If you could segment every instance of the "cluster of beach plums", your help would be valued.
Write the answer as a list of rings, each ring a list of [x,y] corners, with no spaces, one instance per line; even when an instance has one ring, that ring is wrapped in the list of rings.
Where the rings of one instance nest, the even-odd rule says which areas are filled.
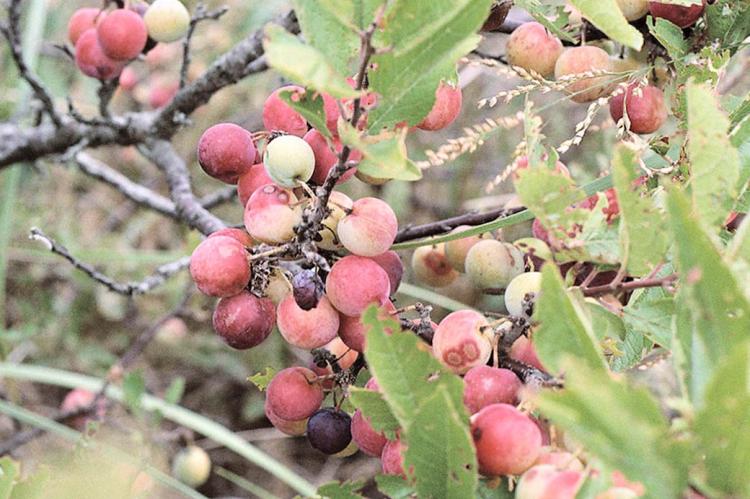
[[[101,80],[110,80],[120,77],[128,63],[150,50],[159,42],[167,43],[176,41],[184,37],[188,30],[190,22],[190,14],[184,5],[178,0],[156,0],[150,4],[142,2],[131,2],[127,8],[104,9],[100,8],[82,8],[75,11],[68,22],[68,39],[74,46],[75,62],[80,71],[87,76]]]

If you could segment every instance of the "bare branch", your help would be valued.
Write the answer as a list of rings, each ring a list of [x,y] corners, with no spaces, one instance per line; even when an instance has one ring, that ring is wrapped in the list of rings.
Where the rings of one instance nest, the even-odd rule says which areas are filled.
[[[192,16],[188,30],[183,42],[183,59],[180,71],[180,78],[179,89],[184,88],[187,82],[187,78],[189,67],[191,63],[191,59],[190,44],[198,23],[205,20],[217,20],[229,10],[226,6],[211,11],[207,11],[204,3],[199,3],[196,7],[195,12]]]
[[[200,198],[200,203],[205,209],[210,209],[237,198],[237,190],[235,186],[227,186],[227,187],[208,194]]]
[[[206,235],[226,227],[224,222],[204,208],[196,198],[192,190],[189,172],[185,163],[167,140],[149,140],[146,144],[139,148],[142,154],[154,163],[165,175],[170,191],[170,196],[175,205],[178,217],[188,225]]]
[[[91,265],[77,259],[63,246],[37,228],[31,228],[29,238],[41,242],[52,252],[65,258],[76,268],[82,271],[94,280],[102,284],[112,291],[127,296],[141,295],[149,292],[166,282],[170,278],[188,267],[191,259],[187,256],[158,267],[153,274],[139,282],[125,283],[118,282],[98,271]]]
[[[521,207],[519,208],[498,208],[485,212],[473,212],[425,224],[414,226],[407,225],[398,232],[395,241],[397,243],[446,233],[462,225],[479,225],[512,215],[525,209]]]

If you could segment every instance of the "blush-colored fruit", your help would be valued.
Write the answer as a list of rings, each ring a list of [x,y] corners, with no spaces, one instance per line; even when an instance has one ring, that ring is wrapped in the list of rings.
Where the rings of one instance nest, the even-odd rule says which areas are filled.
[[[247,202],[253,193],[261,187],[265,185],[274,183],[270,176],[266,173],[265,166],[261,163],[257,163],[252,165],[249,170],[239,176],[237,182],[237,191],[239,201],[243,208],[246,206]]]
[[[407,448],[398,440],[387,441],[383,448],[381,455],[382,472],[387,475],[394,475],[406,477],[404,467],[404,457],[403,455]]]
[[[556,451],[549,448],[544,448],[535,464],[537,465],[542,464],[553,465],[559,470],[583,471],[585,467],[578,457],[571,453],[566,451]]]
[[[320,384],[316,381],[317,377],[312,371],[306,368],[297,366],[284,369],[280,371],[273,377],[266,390],[266,402],[273,413],[283,419],[290,421],[296,421],[308,418],[319,409],[324,397],[323,389]]]
[[[448,126],[456,119],[460,112],[462,104],[462,92],[460,88],[452,85],[445,82],[441,82],[437,89],[435,94],[436,100],[427,116],[419,123],[416,126],[422,130],[433,131],[442,129]]]
[[[254,246],[254,242],[250,236],[245,230],[237,228],[232,227],[228,227],[219,230],[212,233],[208,236],[209,238],[214,237],[224,236],[232,238],[243,244],[247,248]]]
[[[395,251],[389,250],[382,254],[371,257],[370,258],[383,268],[388,275],[391,287],[391,294],[396,293],[400,285],[404,271],[404,267],[400,257]]]
[[[562,471],[551,465],[541,464],[529,468],[523,475],[518,483],[516,490],[516,499],[575,499],[577,493],[585,479],[585,475],[579,471]]]
[[[648,13],[649,7],[649,0],[616,0],[618,5],[626,20],[631,21],[637,20],[643,17]]]
[[[342,341],[350,348],[358,352],[364,352],[366,348],[366,338],[369,328],[361,322],[361,317],[353,317],[341,314],[340,319],[338,334]],[[397,309],[389,299],[378,313],[378,318],[382,320],[395,317],[393,314]],[[390,329],[385,332],[391,333]]]
[[[221,123],[208,128],[202,135],[198,143],[197,152],[199,164],[208,175],[229,184],[237,183],[239,176],[249,172],[255,161],[256,150],[251,133],[239,126],[231,123]]]
[[[483,239],[491,238],[490,234],[481,234],[479,235],[471,236],[451,241],[445,242],[445,257],[449,264],[457,271],[463,273],[465,272],[465,260],[469,250],[477,243]],[[455,228],[451,233],[459,233],[472,228],[471,226],[463,225]]]
[[[383,449],[387,442],[385,435],[374,430],[371,424],[370,419],[365,417],[358,408],[352,417],[351,428],[352,439],[357,443],[359,449],[369,456],[378,457],[382,455]]]
[[[291,188],[298,187],[299,182],[307,182],[311,177],[315,167],[315,157],[309,144],[301,138],[293,135],[283,135],[272,140],[266,147],[263,159],[263,163],[267,173],[275,183],[283,187]]]
[[[541,370],[545,370],[545,369],[538,357],[538,356],[531,340],[524,336],[520,336],[512,345],[510,353],[511,358],[517,360]]]
[[[173,461],[172,472],[177,479],[191,487],[196,488],[204,484],[209,479],[211,468],[211,460],[207,453],[201,448],[194,445],[190,445],[179,452]]]
[[[236,239],[225,236],[208,237],[196,247],[192,254],[190,262],[190,273],[199,290],[206,295],[220,297],[226,297],[238,294],[245,288],[251,278],[251,270],[247,259],[248,254],[244,246]]]
[[[555,69],[555,64],[563,49],[560,39],[551,33],[541,24],[537,22],[526,22],[515,29],[508,39],[506,53],[509,64],[520,67],[528,71],[533,71],[544,77],[552,75]]]
[[[96,399],[96,394],[87,390],[76,388],[67,393],[60,406],[61,412],[73,412],[90,407]],[[85,414],[82,414],[69,419],[69,423],[72,427],[81,432],[85,430],[88,422],[93,419]],[[102,419],[106,412],[106,398],[100,398],[96,405],[95,412],[96,418]]]
[[[259,298],[248,292],[244,291],[236,295],[219,300],[213,314],[213,326],[216,332],[230,347],[242,350],[252,348],[263,342],[271,333],[275,324],[276,316],[275,308],[272,301],[266,298]]]
[[[339,239],[344,247],[356,255],[363,256],[377,256],[387,251],[394,242],[398,229],[398,222],[395,214],[388,204],[378,198],[367,197],[355,201],[349,214],[340,220],[337,229]]]
[[[462,310],[448,314],[439,324],[434,333],[432,346],[434,355],[438,360],[455,373],[463,374],[473,367],[484,364],[489,360],[492,350],[490,339],[485,335],[481,328],[488,324],[486,318],[478,312],[470,310]]]
[[[303,117],[280,98],[279,94],[284,91],[292,91],[296,93],[303,93],[306,91],[301,87],[293,85],[288,85],[278,89],[268,96],[264,104],[262,115],[265,129],[269,131],[280,131],[300,137],[304,136],[308,129],[308,123]]]
[[[531,317],[532,308],[538,297],[541,287],[541,280],[542,276],[540,272],[528,272],[519,275],[512,279],[505,290],[504,299],[506,308],[511,316],[522,317]]]
[[[612,487],[601,493],[596,496],[596,499],[635,499],[641,496],[637,493],[629,488],[621,487]],[[692,496],[697,497],[704,498],[704,496]]]
[[[97,25],[97,33],[99,41],[104,52],[107,56],[115,60],[124,61],[133,59],[139,55],[146,45],[148,34],[145,23],[139,14],[129,9],[115,9],[107,14]]]
[[[123,69],[118,80],[118,84],[121,89],[125,91],[129,91],[133,90],[139,81],[139,77],[135,70],[128,66]]]
[[[516,404],[518,392],[521,388],[522,384],[518,377],[512,371],[502,368],[497,368],[484,365],[478,365],[467,371],[463,379],[465,386],[463,400],[470,414],[474,414],[486,406],[497,403]]]
[[[511,244],[489,239],[480,241],[471,248],[467,254],[465,262],[466,273],[473,284],[481,289],[494,288],[505,288],[513,278],[522,273],[525,267],[523,255],[516,247]]]
[[[542,437],[539,428],[529,417],[511,405],[505,404],[493,404],[484,408],[471,417],[471,431],[476,449],[480,472],[487,476],[513,475],[521,474],[532,466],[539,456],[542,445]]]
[[[256,190],[252,195],[245,206],[244,219],[244,224],[248,232],[254,239],[271,244],[279,244],[291,240],[294,236],[294,227],[301,222],[302,211],[293,192],[273,184],[268,184]]]
[[[706,5],[706,0],[702,0],[702,4],[697,4],[689,6],[683,6],[655,1],[649,1],[649,11],[654,18],[663,18],[675,24],[681,28],[685,28],[694,24],[702,15]]]
[[[155,0],[147,9],[144,16],[144,21],[146,25],[149,37],[158,42],[169,43],[180,39],[184,37],[188,30],[190,22],[190,14],[183,4],[178,0]]]
[[[82,8],[75,11],[70,18],[68,24],[68,37],[71,43],[75,45],[82,34],[89,29],[96,27],[96,23],[102,11],[98,8]]]
[[[666,120],[668,115],[663,93],[659,88],[649,85],[641,87],[631,83],[624,92],[613,97],[610,101],[610,113],[614,121],[618,122],[626,113],[630,126],[630,130],[636,133],[643,134],[653,133],[661,127]]]
[[[445,244],[441,243],[433,246],[423,246],[416,249],[412,256],[411,263],[415,276],[417,280],[431,287],[443,287],[447,286],[456,280],[458,273],[450,264],[445,253]]]
[[[317,306],[309,310],[303,310],[297,304],[292,293],[279,304],[277,312],[278,320],[278,327],[281,334],[287,342],[294,346],[305,349],[311,349],[318,348],[333,340],[337,334],[339,326],[339,315],[325,296],[318,301]]]
[[[279,417],[270,409],[269,405],[266,400],[264,406],[264,410],[266,417],[277,430],[287,435],[294,436],[300,436],[305,434],[307,425],[307,418],[300,420],[293,421],[284,419]]]
[[[333,265],[326,281],[326,294],[332,305],[343,314],[355,317],[360,316],[369,305],[374,304],[379,306],[385,304],[390,294],[390,283],[387,273],[376,263],[368,258],[351,255],[339,260]]]
[[[359,352],[356,351],[347,346],[338,336],[320,348],[326,350],[334,356],[337,360],[338,364],[341,369],[347,369],[352,366],[359,356]],[[329,364],[322,367],[311,362],[309,368],[319,376],[326,376],[334,373]],[[323,388],[329,390],[333,388],[334,384],[332,379],[327,379],[322,381]]]
[[[78,38],[75,48],[75,61],[77,66],[84,75],[102,80],[110,80],[118,76],[121,72],[123,68],[123,63],[112,59],[104,53],[98,39],[96,28],[90,28],[82,33]]]
[[[611,62],[608,53],[602,49],[594,46],[586,45],[587,46],[574,47],[565,49],[558,59],[555,65],[555,78],[559,79],[565,76],[571,76],[573,81],[566,85],[566,91],[570,94],[573,101],[579,103],[590,102],[608,93],[610,76],[604,75],[596,76],[601,72],[611,71]],[[572,77],[574,75],[590,74],[589,76],[581,76]]]

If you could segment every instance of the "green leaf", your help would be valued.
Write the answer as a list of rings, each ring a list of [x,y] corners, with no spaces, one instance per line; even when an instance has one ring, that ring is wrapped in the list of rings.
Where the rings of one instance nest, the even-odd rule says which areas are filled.
[[[648,337],[651,341],[664,347],[669,349],[671,343],[672,329],[672,319],[675,309],[674,299],[670,297],[647,301],[635,301],[631,300],[622,310],[624,323],[628,332],[633,332]]]
[[[611,39],[639,51],[643,45],[643,36],[638,30],[628,23],[621,11],[616,0],[571,0],[571,4],[580,10],[581,14],[598,29],[604,33]]]
[[[480,39],[475,34],[488,16],[492,0],[433,0],[429,2],[418,2],[407,0],[398,0],[388,9],[382,24],[386,28],[377,33],[375,39],[377,46],[385,49],[371,59],[375,68],[368,73],[370,88],[379,94],[378,106],[369,112],[368,119],[370,129],[376,133],[404,121],[409,125],[415,125],[427,115],[435,101],[435,91],[441,80],[455,78],[455,65],[458,59],[473,49]]]
[[[260,391],[265,391],[266,388],[278,371],[270,367],[266,367],[263,372],[259,372],[253,375],[248,377],[247,380],[254,384]]]
[[[350,387],[349,392],[349,398],[353,406],[361,410],[364,416],[368,418],[373,428],[377,431],[383,431],[388,439],[396,439],[395,431],[399,429],[399,424],[381,393],[371,390],[355,387]]]
[[[169,403],[174,404],[179,404],[185,390],[185,378],[181,376],[178,376],[171,382],[164,395],[164,400]]]
[[[402,477],[394,475],[377,475],[375,478],[378,490],[389,499],[405,499],[414,495],[416,490],[405,480]]]
[[[617,315],[600,304],[596,299],[590,298],[584,300],[587,313],[591,317],[592,329],[596,337],[600,340],[607,338],[621,339],[625,337],[625,327],[621,318]]]
[[[669,427],[653,397],[643,389],[635,388],[614,380],[605,372],[592,370],[584,364],[572,360],[566,364],[565,389],[557,392],[543,392],[538,400],[540,410],[556,424],[568,432],[590,452],[612,468],[620,470],[629,480],[643,482],[649,498],[666,498],[679,497],[687,482],[687,466],[686,459],[689,453],[670,439]]]
[[[653,345],[642,335],[628,330],[623,340],[618,342],[617,347],[619,351],[619,355],[613,356],[610,360],[610,366],[613,371],[620,372],[627,370],[640,362],[644,355]]]
[[[360,46],[360,39],[352,24],[354,4],[361,2],[338,2],[336,8],[332,8],[331,2],[319,0],[293,0],[294,11],[298,19],[301,31],[306,41],[324,55],[326,60],[340,73],[348,75],[351,71],[351,64],[358,54]]]
[[[325,55],[315,48],[302,42],[298,38],[277,25],[270,24],[265,27],[263,45],[266,58],[270,66],[295,83],[323,92],[327,93],[336,98],[355,98],[359,93],[350,87],[341,74],[326,59]]]
[[[358,171],[377,178],[395,179],[412,181],[420,179],[422,175],[421,170],[408,158],[405,141],[406,137],[406,130],[399,132],[386,132],[378,136],[360,136],[356,129],[347,123],[339,122],[339,136],[343,143],[361,152],[363,158],[357,165]]]
[[[716,371],[706,393],[706,403],[704,409],[696,415],[695,431],[698,438],[700,453],[704,457],[708,484],[730,497],[750,497],[750,481],[747,476],[750,465],[750,428],[747,424],[750,419],[750,347],[746,341],[728,357]]]
[[[305,118],[307,122],[328,139],[332,139],[332,135],[327,127],[326,116],[324,106],[324,101],[321,95],[316,92],[309,92],[299,93],[292,90],[286,90],[279,93],[279,97],[291,107]]]
[[[17,481],[20,477],[20,464],[7,456],[0,458],[0,499],[8,499],[10,498]]]
[[[745,39],[750,33],[750,5],[740,0],[720,0],[706,7],[705,16],[708,35],[711,39],[717,39],[722,41],[725,46],[737,45]],[[734,51],[739,47],[732,47]]]
[[[688,83],[686,91],[688,118],[688,139],[687,150],[691,166],[690,184],[695,210],[704,222],[718,230],[731,210],[737,194],[737,183],[739,176],[739,154],[730,142],[728,135],[729,119],[720,109],[711,89],[707,86]]]
[[[422,403],[406,433],[408,445],[404,458],[406,470],[413,466],[418,497],[424,498],[473,497],[478,482],[476,453],[470,433],[466,411],[462,401],[457,407],[455,398],[450,395],[445,385],[437,387],[432,396]]]
[[[569,13],[565,9],[565,5],[559,4],[555,5],[537,0],[515,0],[514,5],[528,12],[535,20],[543,25],[552,33],[563,40],[570,42],[577,42],[576,38],[564,29],[569,22]]]
[[[137,412],[140,408],[140,400],[143,394],[146,392],[145,381],[141,373],[136,371],[125,374],[122,387],[124,395],[124,399],[126,404],[133,412]]]
[[[708,373],[721,364],[723,359],[750,336],[750,306],[731,270],[725,263],[709,237],[700,227],[685,195],[674,188],[667,197],[669,221],[675,240],[677,266],[679,270],[682,295],[680,305],[690,316],[690,332],[682,331],[682,342],[687,358],[703,359],[698,366],[691,364],[691,368],[709,369]],[[701,383],[692,385],[693,401],[698,408],[702,407],[706,375],[696,378]]]
[[[582,364],[593,370],[601,371],[606,370],[606,363],[597,346],[597,340],[592,328],[591,320],[581,302],[571,297],[566,291],[556,266],[546,264],[542,269],[542,290],[535,308],[534,317],[540,324],[534,336],[536,349],[540,359],[545,366],[555,373],[562,372],[565,357],[574,357]]]
[[[667,51],[671,58],[679,60],[688,52],[689,48],[687,41],[683,38],[683,31],[676,25],[662,18],[654,18],[650,16],[647,19],[647,25],[650,32]]]
[[[608,203],[606,196],[600,193],[597,197],[597,205],[591,210],[580,210],[576,213],[585,218],[581,225],[575,226],[576,230],[560,235],[565,238],[561,243],[561,247],[556,249],[554,257],[557,262],[580,261],[613,265],[618,264],[621,260],[621,255],[617,224],[608,222],[603,209]]]
[[[668,242],[665,233],[662,229],[663,223],[663,218],[651,199],[645,196],[646,188],[634,185],[637,178],[637,162],[636,153],[630,148],[622,144],[615,148],[612,166],[612,173],[621,214],[620,225],[620,243],[629,274],[640,276],[648,273],[664,260]]]
[[[337,499],[360,499],[365,497],[356,492],[364,487],[364,481],[358,481],[354,482],[332,482],[322,485],[318,490],[318,495],[324,498]]]

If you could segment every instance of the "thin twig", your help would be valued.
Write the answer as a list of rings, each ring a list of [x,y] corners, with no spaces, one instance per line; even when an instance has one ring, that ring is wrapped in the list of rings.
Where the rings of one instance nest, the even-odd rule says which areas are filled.
[[[196,28],[199,22],[206,20],[217,20],[229,10],[227,6],[211,11],[206,11],[206,6],[202,3],[198,3],[189,25],[188,31],[183,41],[183,58],[180,73],[180,79],[179,88],[183,89],[187,82],[188,72],[191,61],[191,53],[190,44]]]
[[[672,285],[678,278],[677,274],[672,274],[662,277],[655,277],[647,278],[625,282],[613,283],[597,286],[581,288],[583,295],[589,297],[594,297],[606,294],[632,291],[637,289],[659,287],[667,287]]]

